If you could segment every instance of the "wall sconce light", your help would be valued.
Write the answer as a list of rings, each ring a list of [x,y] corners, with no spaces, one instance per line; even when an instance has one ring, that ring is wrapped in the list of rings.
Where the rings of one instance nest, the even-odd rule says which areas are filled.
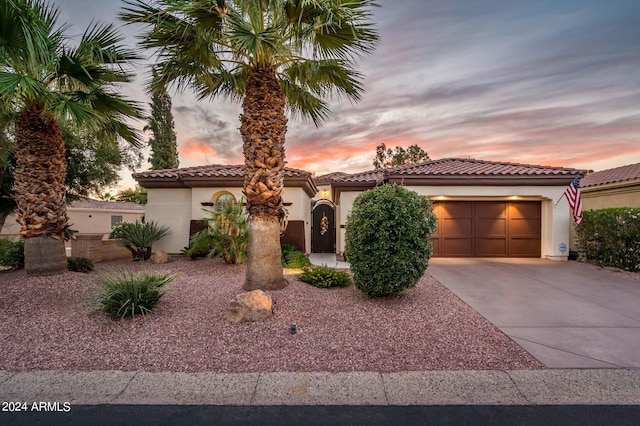
[[[328,190],[324,190],[322,191],[321,192],[321,196],[325,198],[329,196],[329,192]]]

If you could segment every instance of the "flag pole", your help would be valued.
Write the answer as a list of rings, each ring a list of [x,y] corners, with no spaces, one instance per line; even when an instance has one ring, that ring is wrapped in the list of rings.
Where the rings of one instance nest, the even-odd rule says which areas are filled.
[[[556,202],[553,207],[555,207],[553,208],[557,207],[558,204],[566,194],[564,192],[561,196]]]

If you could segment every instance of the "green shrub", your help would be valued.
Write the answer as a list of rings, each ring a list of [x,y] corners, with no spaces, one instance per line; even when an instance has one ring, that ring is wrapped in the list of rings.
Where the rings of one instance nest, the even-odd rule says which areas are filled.
[[[166,273],[160,274],[156,273],[144,272],[136,274],[129,271],[124,271],[108,276],[104,276],[99,279],[103,287],[98,301],[100,310],[115,320],[128,316],[132,317],[137,314],[147,315],[163,295],[162,287],[176,278],[175,274]]]
[[[399,185],[383,185],[360,194],[354,201],[353,207],[346,220],[345,247],[346,256],[351,269],[356,287],[369,297],[397,295],[414,286],[425,272],[432,250],[430,238],[436,226],[436,219],[429,200]]]
[[[307,256],[302,252],[294,245],[286,244],[281,244],[282,252],[282,263],[283,267],[288,268],[302,268],[305,266],[310,266],[311,263]]]
[[[580,259],[602,266],[614,266],[629,271],[640,272],[640,208],[610,208],[606,209],[584,211],[583,220],[576,228],[578,250],[580,254]]]
[[[290,253],[298,250],[296,246],[292,244],[281,244],[281,250],[282,262],[284,266],[284,264],[286,260],[287,255]]]
[[[157,241],[171,233],[169,227],[165,226],[161,226],[152,221],[141,223],[137,221],[134,223],[121,223],[112,230],[109,237],[117,240],[118,244],[127,248],[132,253],[134,261],[147,260],[151,257],[151,246]]]
[[[13,241],[7,238],[0,238],[0,266],[4,266],[10,268],[20,269],[24,267],[24,240]]]
[[[90,272],[94,269],[94,265],[93,261],[89,258],[83,257],[67,257],[67,269],[71,271],[78,272],[86,273]]]
[[[305,266],[302,272],[296,277],[300,280],[319,288],[342,287],[347,287],[352,284],[352,280],[349,274],[343,271],[339,271],[324,265],[320,266]]]
[[[196,234],[192,239],[188,248],[182,253],[193,258],[197,257],[206,251],[209,257],[221,257],[229,264],[241,264],[246,262],[249,234],[247,216],[241,203],[225,203],[214,210],[204,210],[209,213],[210,217],[203,219],[207,224],[207,230]]]

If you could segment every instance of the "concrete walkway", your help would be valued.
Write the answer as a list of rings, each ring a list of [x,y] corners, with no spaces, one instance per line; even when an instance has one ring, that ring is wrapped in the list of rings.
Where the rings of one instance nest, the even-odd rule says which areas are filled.
[[[541,259],[476,259],[432,258],[428,269],[429,273],[549,368],[640,368],[640,282],[609,270],[588,268],[575,262],[559,262]]]
[[[85,372],[41,371],[14,373],[0,370],[0,395],[3,401],[20,401],[30,403],[42,401],[67,402],[73,405],[118,404],[192,405],[374,405],[378,406],[441,405],[640,405],[640,370],[604,370],[474,371],[436,371],[389,373],[367,372],[339,373],[244,373],[240,374],[100,371]]]
[[[329,253],[313,253],[308,256],[313,266],[314,265],[325,265],[333,268],[342,269],[348,269],[350,265],[346,262],[336,260],[336,255]]]

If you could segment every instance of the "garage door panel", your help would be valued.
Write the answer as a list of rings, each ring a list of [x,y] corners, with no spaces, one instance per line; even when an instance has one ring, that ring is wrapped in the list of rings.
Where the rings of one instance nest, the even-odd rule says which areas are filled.
[[[433,237],[434,256],[462,257],[539,257],[541,245],[541,206],[539,201],[445,201],[434,203],[434,212],[438,218],[438,228]]]
[[[476,237],[499,237],[506,238],[507,232],[507,220],[503,218],[498,218],[494,219],[476,219]]]
[[[540,239],[522,238],[512,238],[510,242],[510,257],[540,257]]]
[[[539,202],[520,202],[516,203],[511,203],[510,208],[509,215],[511,219],[522,218],[527,219],[540,218],[541,211]]]
[[[510,223],[510,233],[511,237],[540,237],[540,220],[511,220]]]
[[[472,202],[457,202],[453,203],[442,203],[443,215],[444,218],[471,218],[473,215],[473,206]]]
[[[473,238],[456,239],[458,238],[444,238],[443,245],[442,256],[449,257],[457,257],[464,256],[466,257],[473,256]]]
[[[476,202],[476,212],[475,216],[478,218],[506,218],[506,209],[507,203],[501,202]]]
[[[478,238],[476,244],[476,257],[503,257],[507,256],[507,240],[503,238]]]
[[[443,231],[444,235],[454,237],[469,237],[473,235],[473,222],[471,218],[459,219],[454,219],[445,219],[444,222]]]

